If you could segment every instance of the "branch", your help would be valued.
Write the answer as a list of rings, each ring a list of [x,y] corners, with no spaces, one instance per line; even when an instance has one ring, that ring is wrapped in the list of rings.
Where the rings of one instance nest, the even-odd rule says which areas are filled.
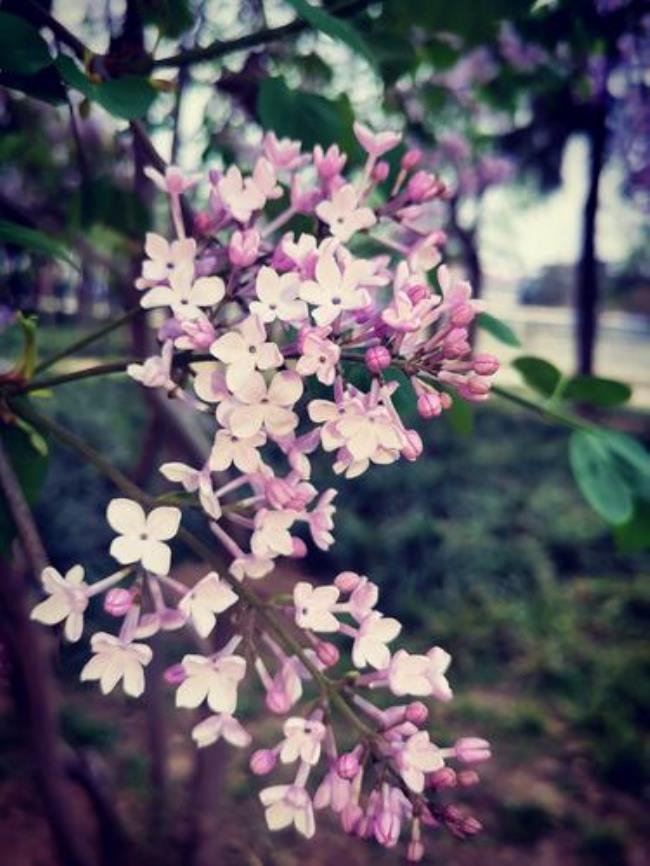
[[[90,52],[81,40],[80,40],[55,18],[35,0],[23,0],[28,8],[28,15],[38,24],[49,28],[60,42],[68,46],[80,60],[84,61]]]
[[[138,306],[129,310],[117,319],[112,321],[86,336],[72,343],[62,350],[51,355],[35,366],[35,373],[41,372],[52,366],[59,361],[77,352],[107,335],[133,319],[138,313],[142,312],[142,308]]]
[[[182,67],[192,64],[220,58],[228,54],[241,50],[255,47],[296,35],[312,27],[310,23],[301,19],[296,19],[288,24],[275,28],[265,28],[258,31],[227,42],[216,40],[206,47],[190,49],[168,57],[154,59],[151,67]],[[351,16],[370,5],[372,0],[349,0],[328,10],[331,14],[342,18]]]
[[[48,558],[29,506],[11,463],[1,442],[0,443],[0,490],[3,494],[23,547],[31,570],[34,577],[38,577],[48,564]]]

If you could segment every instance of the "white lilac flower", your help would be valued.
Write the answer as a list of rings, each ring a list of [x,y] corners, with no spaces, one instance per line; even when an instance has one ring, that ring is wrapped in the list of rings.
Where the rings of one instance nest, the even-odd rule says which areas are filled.
[[[371,129],[359,122],[355,122],[353,128],[356,138],[367,153],[376,159],[393,149],[398,145],[402,137],[400,133],[390,131],[386,131],[378,133],[373,133]]]
[[[293,763],[299,759],[312,766],[318,763],[321,752],[321,745],[326,733],[326,727],[321,721],[314,719],[306,719],[299,717],[293,717],[286,720],[283,726],[283,732],[285,737],[280,750],[280,760],[284,763]]]
[[[197,707],[206,700],[211,710],[216,713],[224,713],[232,715],[236,709],[238,684],[246,674],[246,661],[243,657],[234,655],[214,658],[197,655],[187,655],[181,660],[186,677],[179,687],[176,694],[176,705],[180,707],[193,708]]]
[[[266,198],[262,190],[249,178],[244,179],[238,167],[232,165],[218,182],[217,189],[220,200],[228,209],[234,218],[243,224],[248,222],[253,212],[262,208],[266,202]]]
[[[84,568],[80,565],[75,565],[63,576],[54,568],[49,566],[44,569],[41,575],[42,586],[49,597],[36,605],[31,612],[31,619],[35,620],[47,625],[53,625],[65,621],[64,634],[69,641],[75,642],[80,639],[83,629],[83,615],[88,605],[88,585],[84,581]]]
[[[263,371],[282,366],[284,359],[276,343],[266,341],[266,330],[260,318],[253,315],[248,317],[237,328],[227,332],[217,339],[210,347],[210,353],[219,360],[227,365],[226,382],[229,388],[234,391],[255,369]]]
[[[293,550],[293,541],[289,531],[291,527],[297,518],[297,512],[290,510],[278,511],[265,509],[257,512],[255,519],[255,529],[251,539],[251,550],[257,557],[264,558],[282,555],[289,556]]]
[[[298,417],[292,408],[302,395],[304,385],[299,375],[293,371],[283,371],[275,374],[268,387],[260,372],[254,372],[242,383],[237,386],[234,393],[239,405],[234,407],[227,417],[228,428],[236,435],[245,438],[256,434],[263,428],[270,434],[277,437],[286,436],[298,425]]]
[[[220,578],[216,572],[210,572],[195,585],[179,602],[178,606],[181,612],[191,619],[192,623],[201,637],[207,637],[215,627],[217,614],[223,613],[237,602],[238,597],[228,584]]]
[[[366,272],[365,264],[355,260],[344,266],[341,271],[332,252],[326,251],[319,256],[315,269],[315,279],[305,281],[300,284],[299,295],[302,300],[307,302],[315,308],[312,312],[314,319],[319,326],[329,326],[342,312],[362,309],[370,304],[370,297],[367,291],[359,286],[360,279]]]
[[[99,632],[91,637],[91,648],[94,655],[85,665],[80,674],[81,681],[99,681],[101,692],[107,695],[122,679],[124,692],[133,697],[138,697],[144,692],[144,675],[143,668],[149,664],[153,655],[150,647],[145,644],[128,642],[107,633]]]
[[[347,242],[355,233],[363,229],[369,228],[375,224],[377,219],[372,209],[364,206],[360,206],[358,193],[351,184],[346,184],[335,191],[330,200],[326,200],[317,205],[315,211],[317,216],[328,225],[331,234],[343,243]]]
[[[397,766],[402,778],[409,788],[417,793],[421,793],[424,789],[425,773],[433,772],[441,768],[444,764],[440,749],[430,741],[429,734],[425,731],[419,731],[409,737],[403,745],[397,756]]]
[[[279,830],[294,825],[297,831],[307,838],[311,838],[315,832],[315,823],[312,802],[305,788],[297,785],[277,785],[263,789],[260,793],[260,799],[265,808],[265,816],[267,824],[270,830]]]
[[[225,286],[223,280],[219,277],[201,277],[195,279],[193,263],[184,262],[169,273],[169,286],[160,284],[153,287],[146,292],[141,300],[141,306],[145,309],[161,307],[169,307],[178,319],[196,319],[202,316],[201,308],[214,306],[222,300],[225,294]]]
[[[362,414],[350,414],[336,422],[336,430],[350,454],[355,461],[362,461],[374,457],[379,450],[399,451],[404,443],[404,435],[401,428],[396,421],[387,414],[384,409],[380,407],[374,410],[368,410]]]
[[[153,510],[147,515],[137,502],[124,498],[117,498],[110,501],[107,510],[107,519],[109,524],[119,535],[113,541],[110,548],[111,555],[123,565],[141,562],[145,569],[155,574],[164,575],[169,572],[171,560],[171,550],[165,542],[173,538],[176,534],[180,525],[181,513],[179,509],[174,507],[160,507]]]
[[[146,234],[145,247],[145,253],[149,258],[143,262],[142,275],[144,280],[156,283],[166,280],[175,269],[186,263],[193,263],[196,253],[196,241],[192,238],[185,238],[169,242],[160,235],[150,232]]]
[[[304,339],[302,343],[302,353],[296,365],[296,371],[302,376],[315,375],[320,383],[327,385],[333,385],[336,373],[336,366],[340,358],[341,349],[338,345],[311,332]]]
[[[314,587],[309,583],[301,581],[295,585],[293,595],[295,610],[295,622],[301,628],[310,629],[317,632],[331,633],[339,630],[339,623],[332,610],[337,603],[340,594],[338,589],[334,586],[328,586]]]
[[[390,651],[386,645],[396,638],[401,630],[401,625],[395,618],[386,618],[377,611],[372,611],[360,624],[353,644],[352,659],[355,667],[360,668],[369,665],[379,670],[386,668],[390,661]]]
[[[315,809],[321,809],[329,806],[337,814],[341,812],[351,799],[352,789],[352,785],[350,781],[341,777],[335,768],[329,770],[314,794],[313,805]]]
[[[451,661],[451,656],[440,647],[434,647],[425,655],[411,655],[402,649],[398,650],[392,658],[388,670],[388,683],[392,693],[398,696],[410,695],[419,697],[434,696],[441,700],[451,700],[452,692],[445,674]]]
[[[227,429],[221,429],[216,434],[210,455],[209,464],[211,470],[217,472],[227,469],[233,464],[241,473],[253,473],[260,467],[261,458],[258,449],[266,443],[267,439],[264,431],[259,431],[251,436],[245,437],[239,437]]]
[[[298,292],[299,284],[297,275],[290,272],[280,275],[270,267],[264,266],[259,269],[256,281],[256,293],[258,300],[251,302],[249,307],[251,314],[256,315],[266,324],[278,320],[289,323],[303,321],[307,315],[307,306],[303,300],[298,299]]]
[[[200,749],[213,744],[222,738],[231,745],[241,748],[247,747],[253,741],[251,736],[234,716],[227,714],[210,715],[192,728],[192,738]]]

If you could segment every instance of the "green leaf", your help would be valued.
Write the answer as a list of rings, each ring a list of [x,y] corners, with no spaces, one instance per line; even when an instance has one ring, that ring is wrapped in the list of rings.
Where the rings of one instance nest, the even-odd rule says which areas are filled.
[[[644,501],[636,501],[633,515],[629,521],[615,528],[614,533],[618,549],[625,553],[642,551],[650,547],[650,502]]]
[[[356,29],[346,21],[335,17],[321,8],[314,6],[307,0],[285,0],[285,2],[293,8],[299,17],[306,21],[314,28],[322,32],[333,39],[345,43],[354,51],[363,57],[374,67],[377,64],[372,52]]]
[[[632,390],[628,385],[619,381],[595,376],[579,375],[570,379],[563,389],[562,394],[563,399],[579,402],[584,402],[603,407],[612,407],[620,405],[626,402],[631,398]]]
[[[106,81],[95,86],[95,94],[93,98],[114,116],[127,120],[133,120],[145,115],[156,97],[158,91],[142,76],[127,75],[118,79]]]
[[[63,244],[59,241],[46,235],[40,231],[25,227],[19,224],[0,219],[0,240],[28,249],[34,252],[41,253],[49,257],[57,258],[69,264],[78,270],[78,265],[70,255]]]
[[[629,487],[639,496],[650,500],[650,456],[641,443],[633,437],[618,431],[607,429],[600,429],[594,433],[608,450],[613,460],[618,466],[620,472],[627,482]]]
[[[0,427],[0,440],[17,478],[27,502],[30,506],[34,504],[38,497],[46,476],[48,461],[46,456],[35,451],[28,434],[16,426],[4,425]],[[8,558],[11,545],[16,533],[15,527],[7,505],[1,493],[0,495],[0,557]]]
[[[468,436],[473,433],[474,423],[474,417],[472,409],[469,403],[455,394],[451,394],[452,399],[452,403],[450,408],[444,412],[444,416],[448,421],[453,431],[462,436]]]
[[[335,101],[327,99],[321,96],[288,87],[283,78],[265,78],[259,88],[257,104],[257,113],[260,124],[266,129],[272,130],[279,136],[285,136],[302,141],[305,148],[310,148],[319,143],[324,147],[336,143],[350,154],[358,154],[359,149],[352,131],[353,113],[348,99],[344,96]]]
[[[22,353],[17,366],[17,373],[27,379],[30,379],[33,375],[37,359],[37,322],[35,316],[27,316],[19,311],[16,319],[22,333],[23,341]]]
[[[527,385],[539,393],[545,396],[549,396],[554,393],[562,377],[560,371],[551,363],[543,359],[532,356],[521,356],[512,362],[513,367],[519,372]]]
[[[504,322],[488,313],[482,312],[477,316],[476,320],[478,327],[487,332],[496,339],[505,344],[514,347],[520,347],[521,343],[519,339],[512,329]]]
[[[52,59],[46,42],[40,35],[37,29],[20,17],[9,13],[0,12],[0,68],[4,71],[21,75],[33,75],[52,63]]]
[[[610,524],[621,525],[629,521],[633,513],[633,496],[628,484],[619,471],[610,451],[602,438],[590,431],[579,430],[572,432],[569,449],[571,467],[577,484],[583,495],[592,508]]]
[[[155,99],[158,91],[142,76],[129,75],[96,84],[90,80],[70,57],[61,55],[56,61],[56,65],[63,79],[70,87],[79,91],[90,100],[96,102],[114,116],[127,120],[132,120],[144,115]]]

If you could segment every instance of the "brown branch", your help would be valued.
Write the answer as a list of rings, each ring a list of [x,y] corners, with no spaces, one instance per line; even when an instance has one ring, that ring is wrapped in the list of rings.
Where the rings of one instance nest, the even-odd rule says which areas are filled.
[[[28,503],[4,447],[0,441],[0,490],[4,497],[26,555],[29,566],[33,576],[37,578],[48,564],[48,559]]]
[[[227,42],[216,40],[206,47],[190,49],[168,57],[154,59],[151,67],[182,67],[192,64],[218,59],[226,55],[237,51],[255,47],[296,35],[311,28],[311,23],[298,18],[288,24],[272,29],[265,28],[258,31]],[[367,7],[373,0],[352,0],[340,4],[328,10],[331,14],[342,18],[351,16]]]
[[[83,61],[90,52],[83,42],[72,33],[35,0],[23,0],[28,9],[26,11],[29,18],[39,25],[48,27],[54,34],[59,41],[71,49],[79,59]]]

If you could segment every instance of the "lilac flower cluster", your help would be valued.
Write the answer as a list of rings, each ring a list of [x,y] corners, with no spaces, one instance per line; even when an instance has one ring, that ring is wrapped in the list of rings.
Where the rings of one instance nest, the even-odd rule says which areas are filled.
[[[420,168],[421,152],[405,149],[393,173],[383,157],[401,143],[393,132],[375,134],[358,123],[354,129],[367,161],[350,180],[343,175],[347,157],[335,145],[304,154],[299,143],[266,135],[250,176],[235,166],[209,173],[205,210],[196,213],[190,232],[181,197],[201,180],[172,167],[148,175],[169,197],[175,239],[149,233],[138,287],[144,310],[156,310],[160,353],[128,368],[129,375],[146,387],[158,388],[187,409],[214,418],[213,445],[203,466],[166,462],[159,470],[176,488],[146,510],[133,499],[113,498],[105,516],[116,534],[109,551],[121,569],[91,584],[78,564],[64,575],[49,567],[42,576],[46,596],[31,616],[46,624],[63,623],[67,639],[80,640],[85,611],[92,597],[103,594],[105,611],[122,620],[117,636],[101,632],[91,636],[92,656],[80,674],[108,693],[120,682],[127,695],[141,696],[152,651],[146,640],[158,632],[191,627],[197,647],[165,672],[179,707],[203,710],[191,734],[200,748],[221,739],[246,748],[253,739],[236,716],[240,683],[251,673],[260,681],[268,711],[286,717],[279,742],[251,754],[251,772],[264,776],[278,765],[296,765],[292,781],[265,788],[260,795],[270,829],[293,826],[306,837],[315,832],[314,810],[331,807],[345,830],[392,848],[405,830],[408,860],[423,859],[422,827],[444,825],[460,838],[478,832],[480,823],[445,801],[442,790],[472,785],[479,779],[472,766],[490,756],[487,742],[468,736],[445,748],[434,743],[425,727],[429,711],[421,699],[447,701],[453,696],[446,676],[451,657],[438,646],[419,656],[391,647],[402,625],[378,609],[378,588],[365,576],[343,571],[328,586],[297,582],[291,594],[260,598],[253,583],[270,574],[278,557],[305,557],[308,538],[323,551],[333,543],[335,489],[319,491],[311,481],[311,455],[320,447],[333,456],[333,472],[357,477],[372,465],[416,460],[424,450],[418,432],[406,426],[393,401],[397,387],[411,390],[421,419],[437,417],[456,400],[485,401],[498,361],[488,354],[473,355],[467,333],[479,308],[468,284],[442,264],[443,232],[426,225],[432,203],[448,194],[442,181]],[[198,508],[230,563],[223,575],[211,570],[190,589],[170,575],[172,539],[183,533],[179,503]],[[312,229],[298,234],[288,229],[296,215]],[[350,382],[350,369],[365,371],[367,385]],[[353,670],[338,667],[347,641]],[[401,384],[388,376],[390,368],[402,370]]]

